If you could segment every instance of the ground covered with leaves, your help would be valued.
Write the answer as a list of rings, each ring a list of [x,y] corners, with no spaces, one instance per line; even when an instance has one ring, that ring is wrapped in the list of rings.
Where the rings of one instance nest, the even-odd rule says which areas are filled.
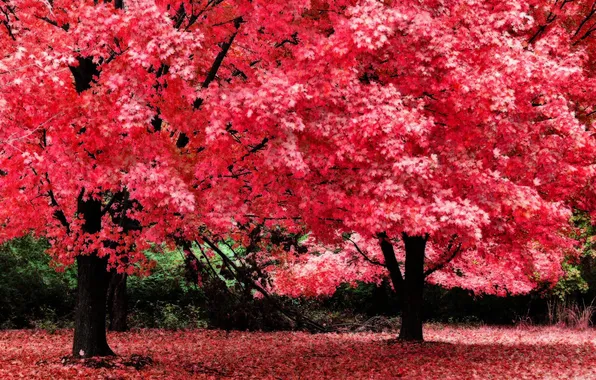
[[[109,334],[110,345],[120,355],[114,358],[77,360],[68,357],[73,332],[66,330],[50,334],[44,331],[18,330],[0,332],[0,378],[54,379],[71,378],[120,379],[136,378],[201,379],[249,378],[356,379],[418,378],[423,379],[504,379],[508,378],[533,379],[596,379],[596,329],[577,331],[555,328],[495,328],[489,327],[467,328],[435,325],[426,328],[426,342],[421,344],[401,343],[394,340],[394,334],[376,333],[311,334],[282,332],[276,333],[253,333],[204,330],[180,331],[150,330]]]

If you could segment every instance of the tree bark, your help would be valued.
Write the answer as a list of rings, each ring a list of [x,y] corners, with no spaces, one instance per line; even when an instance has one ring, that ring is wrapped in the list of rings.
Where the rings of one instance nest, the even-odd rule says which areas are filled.
[[[424,284],[424,262],[427,237],[417,236],[409,236],[403,233],[403,237],[406,253],[405,274],[403,299],[402,318],[402,322],[399,337],[400,340],[409,341],[423,341],[422,320],[423,292]]]
[[[77,286],[78,296],[73,347],[72,353],[76,357],[104,356],[113,355],[113,351],[108,347],[106,336],[106,299],[109,277],[107,270],[107,257],[100,258],[93,252],[89,255],[77,256]],[[90,199],[86,201],[79,199],[78,210],[84,217],[83,231],[89,233],[98,233],[101,229],[101,201]]]
[[[108,309],[109,321],[108,330],[121,332],[128,331],[127,318],[128,305],[127,290],[127,273],[117,273],[116,270],[112,270],[111,272],[108,290],[108,300],[107,305]]]

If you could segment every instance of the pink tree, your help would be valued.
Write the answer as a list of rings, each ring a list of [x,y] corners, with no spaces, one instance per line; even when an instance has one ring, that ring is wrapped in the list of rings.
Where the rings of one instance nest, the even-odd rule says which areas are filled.
[[[221,234],[251,214],[276,217],[282,210],[277,198],[263,202],[261,191],[273,179],[255,174],[255,167],[264,166],[262,151],[269,141],[261,134],[212,123],[204,89],[221,81],[225,89],[251,82],[254,72],[283,63],[294,40],[289,29],[312,21],[300,21],[309,2],[261,1],[175,1],[131,0],[111,2],[6,0],[0,3],[0,142],[0,242],[28,233],[50,238],[50,253],[60,263],[78,265],[78,302],[73,349],[74,356],[110,355],[105,332],[106,293],[109,269],[128,274],[143,272],[148,265],[142,251],[152,247],[200,238],[199,229]]]
[[[595,145],[593,135],[594,96],[587,89],[594,86],[591,31],[594,12],[587,2],[495,1],[362,1],[326,3],[319,20],[320,34],[299,35],[292,66],[271,67],[256,74],[260,79],[210,103],[212,122],[267,133],[277,138],[267,146],[268,168],[260,168],[261,174],[272,170],[295,198],[287,210],[306,224],[316,240],[337,246],[340,234],[356,232],[369,248],[375,239],[378,249],[366,248],[347,242],[351,249],[338,255],[328,249],[316,257],[280,257],[276,269],[279,292],[330,292],[338,282],[358,279],[375,280],[382,274],[375,267],[384,266],[396,290],[403,296],[401,339],[422,340],[422,295],[424,280],[498,294],[527,292],[538,283],[553,281],[560,275],[562,258],[575,252],[569,225],[570,207],[589,208],[593,197]],[[214,99],[227,88],[214,89]]]

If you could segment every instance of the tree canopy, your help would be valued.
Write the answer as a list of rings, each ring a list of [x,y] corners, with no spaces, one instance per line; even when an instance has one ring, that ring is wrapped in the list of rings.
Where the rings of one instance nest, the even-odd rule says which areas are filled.
[[[130,274],[147,267],[143,251],[153,244],[205,241],[205,237],[251,230],[240,227],[252,224],[311,232],[314,244],[337,246],[347,234],[357,234],[365,250],[351,240],[342,256],[325,254],[313,257],[283,253],[276,258],[277,287],[320,285],[302,272],[324,267],[340,275],[324,277],[332,284],[340,279],[378,279],[374,261],[387,267],[396,288],[414,278],[419,290],[423,278],[448,286],[458,285],[485,292],[526,292],[538,283],[559,278],[562,259],[577,250],[568,225],[573,207],[594,213],[594,86],[594,39],[596,6],[590,1],[361,0],[261,1],[233,0],[183,1],[127,0],[123,2],[4,0],[0,6],[0,126],[0,242],[31,232],[49,237],[51,255],[63,263],[79,262],[80,297],[96,297],[100,306],[105,276],[85,277],[105,266]],[[82,261],[80,257],[101,258],[102,262]]]

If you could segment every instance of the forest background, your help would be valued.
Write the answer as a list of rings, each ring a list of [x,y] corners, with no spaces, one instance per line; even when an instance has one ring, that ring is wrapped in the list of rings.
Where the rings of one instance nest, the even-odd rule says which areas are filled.
[[[149,328],[177,329],[198,328],[222,328],[228,330],[260,330],[265,331],[302,329],[282,315],[267,299],[255,298],[253,292],[243,292],[242,284],[227,275],[225,263],[213,257],[212,267],[217,268],[218,276],[226,286],[225,291],[215,286],[203,286],[191,271],[182,250],[167,251],[164,253],[147,253],[157,264],[148,277],[130,277],[127,284],[126,329]],[[445,289],[439,286],[428,284],[425,290],[425,305],[423,317],[426,322],[452,323],[470,325],[507,325],[546,324],[584,328],[593,324],[596,317],[594,301],[596,297],[596,244],[593,240],[596,230],[582,215],[575,215],[574,222],[581,232],[577,239],[584,247],[582,257],[564,264],[565,274],[555,286],[536,290],[528,294],[502,297],[479,294],[459,288]],[[45,252],[48,246],[44,239],[25,237],[0,246],[0,325],[0,329],[31,328],[42,329],[52,332],[61,328],[72,328],[76,301],[76,267],[57,268]],[[378,284],[363,283],[343,284],[333,296],[294,298],[274,296],[278,304],[297,310],[300,315],[310,319],[332,331],[386,331],[398,329],[400,312],[395,293],[388,281]],[[231,260],[237,259],[232,253],[224,250]]]

